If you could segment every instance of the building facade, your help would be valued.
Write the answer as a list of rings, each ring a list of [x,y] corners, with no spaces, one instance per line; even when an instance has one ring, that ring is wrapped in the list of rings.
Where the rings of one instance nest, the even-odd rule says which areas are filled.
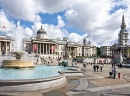
[[[112,51],[110,49],[111,46],[101,46],[100,48],[101,54],[99,55],[104,56],[112,56]]]
[[[123,57],[128,57],[129,53],[128,54],[128,49],[130,49],[130,45],[129,44],[128,45],[129,41],[128,37],[129,38],[128,36],[129,34],[127,30],[126,31],[126,26],[125,22],[124,13],[122,17],[121,30],[119,31],[118,38],[118,44],[112,44],[114,45],[110,46],[110,50],[109,51],[109,47],[105,46],[107,47],[102,46],[101,49],[101,55],[105,55],[110,54],[113,56],[115,56],[115,54],[121,53]]]
[[[96,46],[92,46],[91,44],[86,44],[84,41],[84,44],[82,43],[69,42],[67,39],[67,38],[64,37],[63,40],[53,39],[49,39],[45,37],[47,37],[47,33],[42,27],[41,25],[41,28],[37,31],[37,35],[36,37],[32,37],[29,39],[24,39],[24,47],[25,51],[29,53],[30,54],[39,54],[44,56],[45,55],[57,55],[63,57],[67,55],[68,56],[74,58],[72,57],[81,56],[95,56],[96,54]]]
[[[85,42],[81,43],[72,42],[68,41],[66,37],[63,38],[63,40],[55,39],[49,39],[45,37],[47,37],[47,33],[42,27],[41,25],[41,27],[37,32],[37,33],[36,37],[26,38],[23,39],[23,51],[25,51],[30,54],[39,55],[43,55],[41,56],[48,55],[46,56],[54,55],[62,57],[66,56],[71,57],[82,56],[86,56],[90,57],[91,56],[95,56],[96,54],[96,46],[92,46],[91,44],[87,44],[86,42],[84,38],[84,40]],[[0,54],[3,55],[9,54],[9,51],[16,51],[14,39],[8,36],[0,36]]]
[[[4,55],[8,54],[8,52],[13,50],[13,42],[12,44],[13,40],[11,37],[2,35],[0,37],[0,55]]]

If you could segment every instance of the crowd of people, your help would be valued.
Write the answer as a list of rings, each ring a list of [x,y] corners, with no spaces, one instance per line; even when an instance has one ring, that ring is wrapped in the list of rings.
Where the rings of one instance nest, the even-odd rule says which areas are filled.
[[[117,72],[116,67],[117,65],[117,68],[122,69],[122,63],[119,63],[115,64],[117,63],[113,63],[111,64],[112,68],[111,71],[109,73],[109,77],[112,77],[114,80],[116,77],[117,76],[120,80],[121,74],[120,72]],[[91,65],[92,66],[93,64],[93,68],[94,72],[100,72],[98,71],[102,72],[103,71],[103,67],[105,64],[104,65],[101,61],[100,64],[91,63],[85,64],[87,63],[83,63],[83,67],[86,67],[86,65]],[[109,64],[110,66],[110,63]]]

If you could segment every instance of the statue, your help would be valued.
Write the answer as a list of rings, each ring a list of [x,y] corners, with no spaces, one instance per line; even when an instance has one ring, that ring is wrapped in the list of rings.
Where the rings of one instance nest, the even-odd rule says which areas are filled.
[[[85,46],[86,42],[86,39],[84,38],[83,43]]]

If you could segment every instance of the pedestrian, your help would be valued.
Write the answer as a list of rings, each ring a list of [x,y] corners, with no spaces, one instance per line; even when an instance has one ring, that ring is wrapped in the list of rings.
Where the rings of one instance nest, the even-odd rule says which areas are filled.
[[[120,79],[120,71],[118,74],[118,79]]]
[[[95,65],[93,67],[95,73],[96,69],[96,66]]]
[[[101,63],[100,68],[101,73],[102,71],[103,65]]]
[[[120,63],[118,63],[118,68],[120,68]]]
[[[122,70],[122,63],[120,63],[120,67]]]
[[[112,70],[114,65],[112,62],[111,66],[112,64]]]
[[[116,68],[115,67],[112,71],[113,75],[113,79],[117,78],[116,77],[116,73],[117,74]]]
[[[97,71],[98,73],[99,66],[98,64],[97,66],[96,69],[97,67]]]

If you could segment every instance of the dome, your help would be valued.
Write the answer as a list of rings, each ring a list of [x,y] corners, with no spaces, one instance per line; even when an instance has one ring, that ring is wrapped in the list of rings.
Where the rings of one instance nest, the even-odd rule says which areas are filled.
[[[42,27],[41,25],[41,30],[40,28],[37,32],[37,34],[46,34],[46,32]]]

